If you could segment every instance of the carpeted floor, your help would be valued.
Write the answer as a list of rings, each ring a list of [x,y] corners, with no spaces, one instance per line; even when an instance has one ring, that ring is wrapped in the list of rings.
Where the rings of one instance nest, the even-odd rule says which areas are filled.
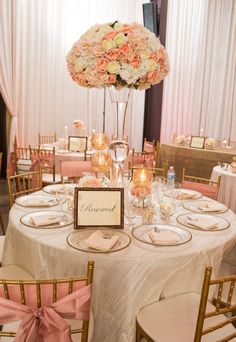
[[[1,178],[0,179],[0,212],[3,220],[5,231],[6,231],[8,223],[9,207],[8,193],[7,186],[7,182],[5,179]],[[3,233],[0,225],[0,236]]]

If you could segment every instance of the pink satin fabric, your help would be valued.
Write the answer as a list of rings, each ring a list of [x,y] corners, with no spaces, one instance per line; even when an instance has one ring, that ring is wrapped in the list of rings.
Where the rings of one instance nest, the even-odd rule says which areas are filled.
[[[215,186],[206,184],[198,183],[199,182],[182,181],[182,188],[189,189],[201,192],[203,195],[215,200],[217,200],[218,190],[219,189]]]
[[[57,301],[47,306],[36,309],[4,298],[0,297],[0,323],[1,325],[16,321],[21,320],[14,342],[71,342],[70,329],[70,325],[63,319],[89,320],[91,295],[91,285],[89,285],[81,288]]]
[[[141,155],[136,155],[132,156],[132,165],[133,167],[141,165],[144,167],[153,167],[154,157],[153,155],[145,155],[139,154]]]
[[[89,172],[93,173],[94,171],[91,165],[91,161],[61,161],[61,166],[60,164],[61,172],[61,176],[76,177],[81,177],[83,174],[83,172]]]

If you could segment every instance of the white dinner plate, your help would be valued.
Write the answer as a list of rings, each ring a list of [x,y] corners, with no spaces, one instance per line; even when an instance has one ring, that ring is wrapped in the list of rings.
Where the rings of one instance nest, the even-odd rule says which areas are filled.
[[[179,200],[193,200],[200,199],[203,195],[199,192],[194,190],[186,189],[180,189],[182,190],[176,189],[172,189],[174,190],[169,190],[164,193],[164,195],[170,198],[172,198]],[[176,198],[176,191],[178,195],[179,193],[180,195],[179,199],[178,197]],[[186,197],[185,199],[185,195],[186,193]],[[183,196],[181,199],[181,195]]]
[[[58,204],[58,203],[55,197],[56,196],[51,196],[43,194],[28,194],[30,195],[26,195],[18,197],[15,199],[15,203],[21,206],[31,208],[47,208],[55,206],[59,205]]]
[[[182,204],[184,208],[190,211],[198,213],[202,213],[209,214],[209,213],[216,214],[220,214],[225,212],[228,210],[227,206],[226,206],[223,204],[213,200],[201,200],[197,201],[193,200],[191,201],[183,201]]]
[[[46,210],[44,211],[40,211],[28,213],[24,215],[20,218],[20,222],[24,225],[32,228],[39,229],[51,229],[62,228],[70,225],[73,223],[73,219],[71,215],[69,213],[57,210]],[[32,217],[42,218],[46,217],[48,220],[52,219],[52,223],[54,219],[59,217],[59,221],[55,223],[38,226],[35,225],[32,220]]]
[[[132,233],[135,239],[139,240],[141,242],[152,245],[157,246],[176,246],[184,244],[188,242],[192,239],[192,235],[191,234],[188,230],[178,227],[172,225],[156,224],[149,224],[147,225],[141,225],[133,228]],[[155,231],[156,230],[158,231],[156,232],[163,231],[168,231],[173,233],[176,237],[176,242],[166,240],[156,243],[153,242],[150,236],[150,233]]]
[[[128,247],[131,242],[131,239],[129,235],[125,232],[120,230],[108,228],[87,228],[85,229],[79,229],[69,234],[67,238],[67,243],[72,247],[77,250],[89,253],[95,253],[106,254],[120,251],[127,247]],[[86,243],[86,239],[93,233],[97,231],[97,230],[101,231],[107,238],[111,238],[113,235],[117,235],[119,238],[115,245],[109,250],[107,251],[102,251],[89,247]]]
[[[219,216],[212,215],[208,214],[190,213],[186,213],[180,215],[176,218],[177,222],[189,228],[198,230],[206,232],[214,232],[224,230],[230,227],[230,222],[226,219]],[[194,224],[194,220],[197,220],[202,218],[205,218],[214,225],[214,224],[216,225],[211,228],[207,229],[200,228],[202,227],[197,227],[191,224],[191,220]]]
[[[67,183],[63,184],[54,184],[48,185],[43,188],[43,191],[50,194],[54,194],[55,195],[57,193],[65,194],[69,192],[74,189],[74,188],[79,185],[72,183]]]

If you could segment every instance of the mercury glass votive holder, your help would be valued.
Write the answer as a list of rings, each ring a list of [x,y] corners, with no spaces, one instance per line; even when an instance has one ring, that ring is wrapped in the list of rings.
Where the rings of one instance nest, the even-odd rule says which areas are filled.
[[[104,133],[98,133],[94,132],[92,135],[91,140],[92,147],[97,150],[103,150],[107,148],[109,144],[109,140],[108,136]]]
[[[95,171],[96,172],[102,174],[107,173],[110,169],[112,162],[111,156],[110,153],[106,152],[98,151],[92,156],[91,163],[92,166]]]
[[[135,169],[133,174],[133,178],[132,180],[135,186],[136,187],[145,188],[149,188],[152,180],[152,171],[145,168],[137,168],[139,169]]]

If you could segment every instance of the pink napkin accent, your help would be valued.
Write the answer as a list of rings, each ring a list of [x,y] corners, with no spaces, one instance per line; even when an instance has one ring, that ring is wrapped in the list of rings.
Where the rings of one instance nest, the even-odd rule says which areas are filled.
[[[71,342],[70,329],[70,325],[63,318],[69,319],[88,320],[90,311],[91,289],[91,285],[83,287],[80,289],[47,306],[35,309],[25,305],[0,297],[0,305],[1,309],[0,314],[0,324],[4,324],[16,321],[21,320],[14,342]]]

